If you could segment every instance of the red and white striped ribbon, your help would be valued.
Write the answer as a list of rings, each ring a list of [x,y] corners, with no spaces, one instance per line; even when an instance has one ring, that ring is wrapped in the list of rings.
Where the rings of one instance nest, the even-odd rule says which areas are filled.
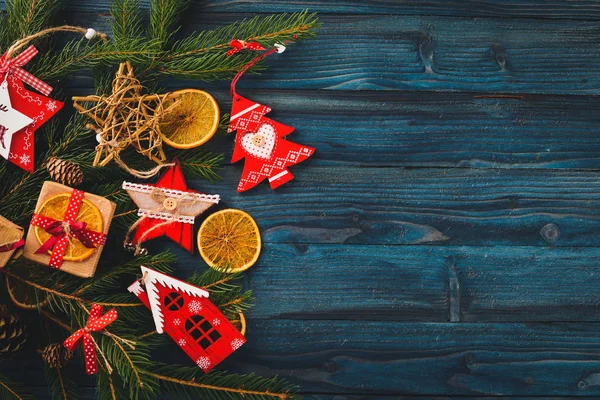
[[[33,44],[24,51],[15,57],[8,59],[6,57],[6,52],[0,59],[0,74],[9,74],[23,81],[38,91],[47,96],[52,92],[53,88],[32,74],[21,68],[29,62],[34,57],[38,54],[38,51]]]

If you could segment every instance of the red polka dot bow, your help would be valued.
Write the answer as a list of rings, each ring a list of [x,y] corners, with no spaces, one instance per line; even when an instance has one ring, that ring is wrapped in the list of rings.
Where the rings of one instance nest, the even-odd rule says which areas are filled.
[[[259,51],[265,50],[265,48],[256,42],[248,42],[240,40],[235,39],[230,42],[231,51],[230,49],[226,54],[226,56],[231,56],[245,49]]]
[[[38,50],[32,45],[24,51],[14,58],[7,59],[7,54],[5,53],[0,59],[0,74],[10,74],[25,82],[40,92],[47,96],[52,92],[53,88],[32,74],[20,68],[25,65],[34,57],[38,54]]]
[[[110,309],[107,313],[102,316],[103,307],[97,304],[93,304],[90,313],[87,326],[78,330],[68,338],[65,340],[64,345],[69,351],[73,352],[83,338],[83,346],[86,365],[86,373],[90,375],[98,373],[98,364],[95,343],[90,333],[91,332],[97,332],[104,329],[118,318],[118,314],[115,308]]]
[[[75,222],[85,193],[82,191],[74,189],[70,197],[66,213],[62,221],[58,221],[52,218],[34,213],[31,223],[31,225],[41,227],[52,236],[34,253],[39,254],[43,254],[51,250],[52,252],[50,259],[49,265],[54,268],[59,268],[62,264],[65,252],[71,238],[78,239],[86,248],[94,248],[105,243],[106,237],[103,233],[86,229],[86,222]]]

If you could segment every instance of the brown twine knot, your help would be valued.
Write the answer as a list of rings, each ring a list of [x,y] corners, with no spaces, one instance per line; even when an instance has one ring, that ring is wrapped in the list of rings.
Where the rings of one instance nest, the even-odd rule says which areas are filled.
[[[129,229],[124,240],[124,247],[129,250],[133,250],[135,256],[147,254],[147,249],[141,247],[142,243],[144,242],[151,232],[162,228],[171,223],[176,221],[180,215],[179,207],[188,206],[194,206],[199,200],[195,195],[187,193],[179,198],[171,197],[167,196],[161,188],[155,187],[150,194],[150,196],[154,201],[158,203],[158,207],[148,212],[148,214],[160,213],[166,211],[168,211],[172,216],[172,218],[159,224],[155,225],[143,233],[136,244],[131,243],[131,236],[135,231],[141,222],[149,217],[145,215],[138,219]],[[165,206],[165,200],[173,198],[176,202],[176,206],[172,209],[167,209]]]

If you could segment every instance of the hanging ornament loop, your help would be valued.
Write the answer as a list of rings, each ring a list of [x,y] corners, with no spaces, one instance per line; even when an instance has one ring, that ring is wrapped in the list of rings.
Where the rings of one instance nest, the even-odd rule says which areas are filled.
[[[53,88],[32,74],[21,68],[38,54],[38,50],[32,44],[19,54],[19,52],[28,45],[31,41],[56,32],[71,32],[87,34],[89,29],[73,26],[66,25],[58,27],[46,29],[24,38],[17,41],[11,46],[8,49],[0,59],[0,74],[4,75],[5,82],[9,74],[25,82],[41,93],[47,96],[52,92]],[[94,36],[99,36],[102,40],[107,41],[106,35],[96,32]]]
[[[285,49],[285,47],[281,45],[277,45],[269,50],[263,53],[252,60],[241,69],[232,80],[230,88],[230,93],[232,97],[236,95],[236,91],[235,88],[238,81],[242,76],[246,72],[252,67],[263,59],[272,54],[276,53],[280,53],[282,52],[281,48]],[[237,53],[238,51],[233,54]]]

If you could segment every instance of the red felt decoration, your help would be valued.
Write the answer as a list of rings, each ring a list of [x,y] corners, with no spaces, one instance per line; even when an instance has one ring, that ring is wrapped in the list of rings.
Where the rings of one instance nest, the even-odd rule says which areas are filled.
[[[208,299],[209,293],[205,290],[143,266],[141,266],[143,284],[146,290],[138,280],[127,289],[136,295],[145,306],[151,310],[157,332],[161,333],[166,332],[182,349],[204,372],[208,372],[245,343],[246,339],[213,303]]]
[[[78,239],[86,248],[94,248],[105,243],[106,239],[106,235],[102,233],[86,229],[86,222],[75,222],[85,194],[82,190],[73,189],[66,212],[62,220],[58,221],[52,218],[34,213],[31,221],[31,225],[41,227],[47,232],[52,235],[34,254],[44,254],[50,250],[52,251],[49,263],[49,266],[57,269],[61,267],[66,249],[69,242],[73,238]]]
[[[235,89],[236,83],[245,72],[254,64],[271,54],[282,52],[285,48],[279,45],[274,48],[258,56],[243,68],[231,82],[231,93],[233,100],[231,115],[228,132],[237,131],[232,161],[233,163],[245,158],[243,173],[237,189],[238,192],[246,191],[268,178],[271,188],[274,189],[293,179],[289,167],[305,160],[313,154],[316,149],[289,141],[283,138],[293,131],[293,127],[282,124],[264,116],[270,112],[271,108],[240,96]]]
[[[65,340],[63,344],[69,351],[73,352],[77,347],[82,339],[83,342],[84,354],[86,366],[86,373],[90,375],[98,373],[98,366],[96,350],[96,346],[90,332],[97,332],[104,329],[118,318],[118,314],[115,308],[110,309],[106,314],[102,315],[103,307],[97,304],[92,304],[87,324],[85,327],[78,330]]]
[[[258,51],[259,50],[267,50],[258,43],[254,42],[249,42],[235,39],[230,42],[230,50],[225,55],[229,56],[233,55],[245,49],[254,50]]]
[[[161,176],[156,184],[139,184],[124,182],[123,187],[139,208],[137,215],[141,217],[129,231],[135,230],[135,234],[130,245],[138,245],[146,241],[165,235],[193,254],[193,225],[196,217],[214,204],[218,203],[221,198],[217,195],[210,195],[202,194],[188,188],[179,160],[174,160],[174,166],[170,168]]]
[[[30,46],[15,58],[7,59],[5,53],[0,60],[0,77],[8,82],[8,91],[13,108],[33,120],[31,124],[13,134],[7,159],[13,163],[29,172],[34,172],[34,132],[59,111],[63,107],[64,103],[30,91],[26,90],[22,81],[46,95],[53,91],[51,87],[28,72],[21,68],[38,53],[34,46]]]

